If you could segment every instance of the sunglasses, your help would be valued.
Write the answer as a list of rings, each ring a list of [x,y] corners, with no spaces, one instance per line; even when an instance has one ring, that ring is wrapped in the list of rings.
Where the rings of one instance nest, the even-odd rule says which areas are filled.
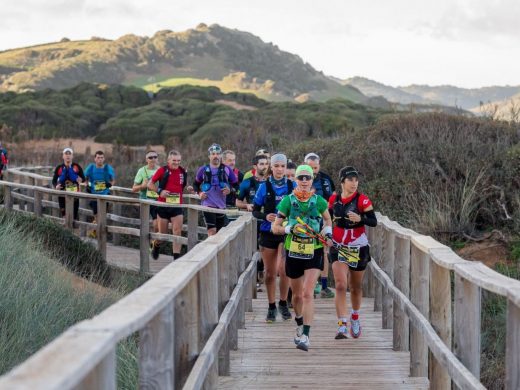
[[[296,177],[297,180],[302,181],[308,181],[312,180],[312,177],[309,175],[300,175]]]
[[[148,156],[147,159],[156,159],[159,157],[157,156]]]

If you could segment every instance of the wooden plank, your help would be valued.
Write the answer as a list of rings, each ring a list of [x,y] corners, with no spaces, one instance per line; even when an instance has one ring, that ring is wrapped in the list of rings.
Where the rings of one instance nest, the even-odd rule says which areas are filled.
[[[119,215],[123,214],[122,213],[122,204],[118,203],[115,203],[113,207],[114,214]],[[120,243],[121,237],[119,233],[113,233],[112,237],[112,241],[114,245],[120,245]],[[115,195],[117,194],[116,190],[112,189],[111,192]],[[117,226],[117,224],[119,222],[115,222]],[[107,219],[109,219],[108,217],[107,215]]]
[[[454,321],[454,350],[456,355],[463,364],[472,372],[475,377],[480,377],[481,332],[481,289],[469,281],[456,274],[454,292],[455,296],[454,307],[455,316]]]
[[[148,273],[150,269],[149,260],[150,236],[149,238],[150,226],[149,220],[150,214],[150,206],[144,203],[140,205],[140,218],[141,222],[140,231],[140,273]]]
[[[34,192],[34,213],[36,217],[41,217],[43,212],[42,203],[42,194],[40,191],[36,190]]]
[[[408,299],[410,295],[410,283],[409,279],[410,275],[410,259],[411,253],[410,238],[405,238],[396,234],[394,247],[395,251],[394,262],[394,284]],[[409,320],[406,314],[394,303],[393,309],[394,313],[393,342],[393,348],[397,351],[409,351]]]
[[[188,238],[187,240],[188,250],[190,250],[197,244],[198,238],[198,218],[199,216],[198,211],[190,208],[187,213],[188,221]]]
[[[172,301],[144,327],[139,334],[139,389],[174,389],[174,358],[173,354],[174,350],[174,305]]]
[[[12,191],[11,187],[3,185],[4,193],[4,207],[9,210],[12,210],[13,208],[13,202]]]
[[[116,388],[116,358],[115,347],[107,355],[83,380],[75,389],[82,390],[98,389],[115,390]]]
[[[106,260],[107,242],[107,230],[106,215],[106,211],[107,201],[98,197],[97,204],[98,210],[96,219],[97,225],[96,232],[98,247],[98,249],[101,253],[104,259]]]
[[[64,191],[65,197],[65,227],[70,230],[74,229],[73,228],[74,220],[74,199],[73,197],[69,195]]]
[[[410,270],[410,277],[411,281],[410,288],[410,300],[422,314],[427,318],[429,317],[429,272],[430,268],[429,263],[429,254],[423,251],[423,248],[415,244],[415,238],[412,239]],[[410,352],[411,356],[410,369],[410,375],[413,377],[428,377],[428,347],[423,336],[421,330],[414,326],[410,330]]]
[[[87,200],[85,199],[80,199],[79,202],[79,222],[87,223],[87,218],[86,214],[81,209],[85,209],[87,205]],[[79,230],[80,237],[86,237],[87,233],[87,229],[85,225],[79,224],[80,229]]]
[[[507,309],[507,324],[506,347],[506,390],[520,389],[520,307],[515,304],[510,300],[508,300]]]
[[[384,227],[383,232],[383,253],[382,257],[384,259],[382,268],[393,282],[394,279],[394,270],[395,242],[393,230],[387,227]],[[386,289],[383,288],[382,311],[382,327],[385,329],[393,329],[393,301],[391,296]]]
[[[199,272],[199,311],[199,349],[202,350],[219,320],[218,299],[219,281],[217,256],[213,256],[215,257],[203,268]]]
[[[452,305],[451,280],[450,271],[432,261],[430,263],[430,323],[447,347],[451,349],[452,341]],[[440,390],[451,388],[451,379],[446,369],[435,358],[431,353],[430,356],[429,375],[431,388]]]
[[[382,233],[383,233],[381,224],[378,224],[374,230],[373,239],[373,243],[375,255],[375,261],[379,264],[381,264],[382,256],[382,245],[383,237]],[[373,283],[373,287],[374,295],[374,311],[382,311],[382,297],[383,293],[381,284],[376,282],[377,283]]]
[[[175,347],[174,351],[175,365],[175,389],[181,389],[186,381],[200,351],[199,344],[199,309],[198,286],[199,280],[198,275],[191,279],[188,284],[175,299]]]

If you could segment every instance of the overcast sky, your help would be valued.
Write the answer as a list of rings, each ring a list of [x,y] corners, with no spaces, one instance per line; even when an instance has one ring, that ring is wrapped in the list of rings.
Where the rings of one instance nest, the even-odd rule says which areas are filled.
[[[520,85],[520,0],[374,0],[365,2],[357,0],[263,0],[258,2],[222,0],[2,0],[0,10],[0,50],[56,41],[64,37],[72,39],[89,39],[92,35],[113,39],[128,33],[150,36],[162,29],[181,31],[194,27],[201,22],[208,24],[217,23],[227,27],[251,32],[267,42],[272,42],[284,50],[297,54],[316,68],[330,75],[341,78],[364,76],[390,85],[427,84],[433,85],[448,84],[464,87],[477,87],[489,85]]]

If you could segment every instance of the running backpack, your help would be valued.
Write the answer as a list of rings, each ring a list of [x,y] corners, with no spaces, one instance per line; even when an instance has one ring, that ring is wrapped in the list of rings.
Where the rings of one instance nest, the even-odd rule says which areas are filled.
[[[167,165],[163,166],[164,172],[164,173],[162,177],[159,182],[157,192],[159,194],[165,189],[169,179],[170,173],[169,167]],[[179,166],[180,171],[181,169],[181,174],[183,177],[183,189],[186,185],[187,181],[187,173],[185,169],[183,167]]]
[[[358,202],[360,195],[359,191],[355,196],[349,203],[345,204],[341,203],[341,195],[337,193],[335,201],[333,205],[332,213],[333,223],[337,226],[344,229],[350,229],[358,227],[363,226],[362,222],[355,223],[350,221],[347,217],[348,212],[352,211],[357,214],[361,214],[361,213],[358,207]]]

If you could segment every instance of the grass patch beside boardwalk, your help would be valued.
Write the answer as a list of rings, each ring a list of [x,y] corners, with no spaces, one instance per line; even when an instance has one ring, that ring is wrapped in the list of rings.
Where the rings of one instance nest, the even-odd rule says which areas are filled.
[[[26,359],[58,336],[69,327],[85,319],[91,318],[123,297],[133,286],[123,285],[122,281],[128,282],[128,274],[114,281],[109,278],[110,273],[107,269],[97,274],[92,272],[91,281],[101,276],[106,285],[116,282],[120,284],[116,290],[78,277],[81,263],[79,259],[91,260],[97,257],[96,250],[88,244],[81,243],[79,239],[68,237],[69,233],[51,222],[47,231],[43,233],[38,227],[26,225],[33,219],[19,214],[1,212],[0,218],[0,297],[0,374],[3,374]],[[137,388],[137,342],[135,338],[131,338],[118,345],[118,388]],[[64,264],[66,258],[70,258],[77,272],[73,273]],[[87,245],[89,252],[85,253],[82,244]]]

